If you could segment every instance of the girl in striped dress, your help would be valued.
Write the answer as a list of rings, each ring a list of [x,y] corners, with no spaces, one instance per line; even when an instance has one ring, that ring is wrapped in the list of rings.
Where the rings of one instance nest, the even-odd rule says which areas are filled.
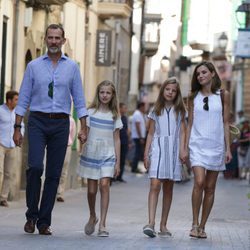
[[[171,236],[170,232],[167,228],[167,221],[172,199],[174,181],[178,181],[181,180],[181,165],[186,159],[184,148],[185,134],[185,109],[178,80],[173,76],[164,82],[161,87],[158,98],[153,108],[152,112],[148,115],[149,119],[149,130],[146,143],[144,155],[144,164],[149,173],[150,183],[150,189],[148,197],[149,223],[143,228],[143,233],[150,237],[155,237],[156,233],[154,229],[156,211],[159,193],[162,186],[163,192],[162,212],[161,216],[159,236]]]
[[[90,214],[89,220],[84,229],[86,235],[90,235],[94,233],[96,225],[98,221],[95,210],[96,197],[98,188],[98,182],[99,180],[100,199],[101,197],[100,219],[98,236],[103,237],[109,236],[109,232],[106,228],[106,217],[109,204],[110,184],[110,178],[119,176],[120,168],[120,140],[119,131],[123,125],[119,114],[117,98],[114,84],[112,82],[105,80],[97,86],[96,94],[94,100],[88,109],[89,115],[87,118],[88,136],[87,142],[84,146],[80,159],[80,165],[77,173],[82,177],[87,178],[88,191],[87,191]]]

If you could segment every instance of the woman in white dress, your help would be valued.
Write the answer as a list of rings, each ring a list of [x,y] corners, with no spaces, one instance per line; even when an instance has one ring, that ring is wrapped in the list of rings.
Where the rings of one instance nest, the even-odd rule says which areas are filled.
[[[167,221],[172,199],[174,181],[178,181],[181,180],[181,160],[183,163],[188,156],[183,154],[184,150],[185,132],[185,109],[181,95],[179,83],[175,77],[167,79],[162,85],[156,102],[152,111],[149,115],[149,130],[146,143],[144,155],[144,162],[145,168],[149,170],[150,185],[150,189],[148,197],[149,223],[142,229],[144,234],[150,237],[155,237],[156,233],[154,229],[156,210],[159,194],[162,185],[163,192],[162,211],[160,225],[160,230],[158,235],[163,237],[172,235],[167,228]]]
[[[213,64],[209,62],[203,61],[195,67],[191,83],[191,93],[189,99],[188,111],[189,115],[187,133],[186,147],[185,148],[189,155],[191,165],[194,175],[194,183],[192,195],[192,205],[193,219],[192,228],[189,236],[197,238],[207,238],[205,231],[205,225],[212,208],[214,200],[214,196],[217,179],[219,171],[225,170],[225,163],[230,162],[232,158],[230,150],[229,135],[229,125],[230,107],[229,92],[224,90],[224,107],[222,107],[222,102],[220,93],[221,81]],[[199,222],[199,213],[202,205],[201,219]]]

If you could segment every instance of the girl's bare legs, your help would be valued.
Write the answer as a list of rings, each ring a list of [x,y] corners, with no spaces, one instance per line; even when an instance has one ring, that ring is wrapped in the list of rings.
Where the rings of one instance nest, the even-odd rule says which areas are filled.
[[[153,178],[151,178],[150,185],[150,191],[148,197],[148,203],[149,221],[149,225],[154,227],[155,223],[156,207],[157,209],[158,198],[161,187],[161,181],[157,179]]]
[[[218,174],[220,172],[216,171],[210,171],[208,170],[206,175],[206,179],[205,183],[203,203],[202,210],[202,215],[200,224],[200,228],[204,230],[207,220],[212,208],[214,201],[215,191]]]
[[[102,229],[106,227],[106,219],[109,203],[110,185],[110,178],[101,178],[100,181],[99,186],[101,198],[101,205],[100,203],[101,211],[101,216],[100,220],[99,229]]]
[[[88,191],[87,195],[89,208],[90,214],[89,223],[94,224],[95,224],[96,218],[95,206],[96,202],[96,196],[97,192],[98,182],[97,180],[89,179],[88,180]]]
[[[171,205],[172,201],[172,197],[173,191],[174,182],[171,180],[164,180],[163,183],[163,193],[162,208],[162,212],[160,226],[160,231],[163,232],[167,231],[167,221]]]
[[[202,201],[203,192],[205,185],[205,169],[201,167],[193,167],[194,179],[194,184],[192,194],[192,204],[193,220],[193,224],[194,226],[198,226],[199,224],[199,214]]]

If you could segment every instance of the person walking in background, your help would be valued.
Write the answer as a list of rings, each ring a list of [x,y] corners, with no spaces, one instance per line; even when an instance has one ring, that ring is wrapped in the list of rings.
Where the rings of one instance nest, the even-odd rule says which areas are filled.
[[[172,235],[167,226],[167,222],[172,200],[174,181],[181,181],[181,166],[185,161],[188,156],[184,154],[185,130],[185,109],[181,94],[179,82],[175,77],[173,77],[166,80],[162,85],[156,102],[152,110],[149,114],[149,130],[146,143],[144,155],[144,162],[145,168],[149,171],[150,185],[150,189],[148,197],[148,206],[149,222],[143,229],[144,234],[150,237],[155,237],[156,233],[154,228],[157,204],[160,191],[162,185],[163,192],[162,209],[160,225],[160,230],[158,235],[164,237]]]
[[[65,187],[67,179],[71,156],[72,149],[71,147],[75,139],[76,133],[76,126],[75,121],[70,115],[69,119],[70,125],[69,129],[69,133],[68,144],[64,161],[61,175],[59,185],[57,191],[57,201],[59,202],[63,202],[65,201],[64,196]]]
[[[242,125],[240,131],[239,145],[238,150],[239,170],[239,177],[240,179],[244,179],[247,178],[248,173],[250,166],[250,131],[249,120],[243,120],[241,121]]]
[[[245,111],[241,110],[237,112],[238,118],[238,124],[240,130],[243,123],[247,118],[245,117],[244,112]]]
[[[106,218],[109,204],[110,190],[110,184],[111,178],[115,178],[119,175],[120,169],[120,138],[119,131],[122,127],[122,122],[120,118],[118,106],[116,90],[114,85],[111,81],[105,80],[98,84],[96,91],[95,97],[88,110],[89,112],[89,117],[87,118],[88,134],[88,139],[83,149],[80,159],[80,164],[78,170],[78,175],[87,179],[87,186],[88,188],[87,193],[90,216],[88,222],[85,226],[84,230],[86,235],[90,235],[94,233],[96,223],[97,225],[98,220],[95,209],[98,184],[99,180],[100,200],[101,198],[100,207],[100,221],[99,225],[98,236],[103,237],[109,237],[109,232],[106,227]]]
[[[6,103],[1,105],[0,106],[0,191],[0,206],[8,207],[8,203],[7,201],[11,186],[13,183],[13,172],[15,168],[15,161],[16,155],[15,144],[13,140],[14,129],[15,119],[15,109],[18,99],[18,91],[11,90],[6,93]],[[22,136],[24,133],[24,129],[22,129]]]
[[[224,173],[224,177],[225,179],[229,179],[238,178],[238,144],[239,146],[238,137],[231,141],[231,143],[230,148],[232,156],[232,160],[228,163],[226,165],[226,170],[222,173]],[[232,113],[230,113],[230,118],[229,120],[230,124],[234,124],[234,114]]]
[[[146,136],[146,126],[145,107],[145,103],[141,102],[137,105],[137,109],[133,114],[132,118],[131,131],[131,136],[134,142],[135,147],[135,151],[132,163],[132,172],[135,173],[140,173],[139,169],[138,168],[138,162],[143,159],[143,154]]]
[[[189,154],[191,165],[194,175],[194,183],[192,195],[192,207],[193,217],[192,228],[190,232],[190,237],[201,238],[208,238],[205,230],[205,226],[213,205],[217,179],[219,172],[225,170],[225,163],[231,162],[232,156],[230,151],[229,134],[229,126],[230,104],[228,91],[224,91],[224,107],[222,107],[222,103],[220,91],[221,81],[212,62],[203,61],[196,66],[194,70],[191,82],[191,93],[189,97],[188,113],[189,115],[188,120],[187,137],[185,149]],[[202,207],[201,219],[199,221],[200,208]]]
[[[124,168],[125,170],[126,157],[128,149],[129,140],[128,129],[128,119],[126,115],[127,111],[127,107],[124,103],[120,103],[119,106],[121,118],[123,124],[123,128],[120,131],[121,150],[120,157],[120,173],[117,177],[116,180],[122,182],[126,182],[123,178]]]
[[[66,151],[68,142],[69,132],[69,116],[71,108],[71,100],[73,99],[78,118],[80,119],[81,127],[78,137],[83,144],[87,138],[86,118],[87,112],[79,68],[77,64],[63,54],[61,50],[62,46],[66,41],[63,28],[60,25],[52,24],[47,27],[45,35],[45,40],[48,50],[46,54],[30,62],[27,66],[21,86],[20,90],[18,103],[16,109],[16,117],[14,139],[16,145],[21,146],[22,140],[22,136],[20,132],[21,122],[28,107],[30,111],[28,123],[28,142],[29,146],[28,157],[28,168],[26,172],[26,203],[28,208],[26,212],[26,222],[24,226],[24,231],[28,233],[34,233],[36,224],[40,235],[51,235],[51,217]],[[40,202],[41,182],[41,178],[44,168],[43,161],[46,148],[46,168],[44,186]]]

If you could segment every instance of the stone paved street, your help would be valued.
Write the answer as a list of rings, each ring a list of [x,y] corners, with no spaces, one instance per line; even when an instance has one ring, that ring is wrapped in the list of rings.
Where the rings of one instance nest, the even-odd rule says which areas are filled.
[[[219,177],[216,194],[215,204],[207,224],[206,231],[209,239],[201,240],[190,239],[188,235],[191,225],[191,198],[192,181],[176,184],[174,190],[174,197],[170,213],[168,227],[174,236],[167,238],[161,238],[157,237],[152,239],[143,235],[142,228],[147,222],[147,199],[149,184],[146,174],[131,175],[133,174],[126,172],[125,177],[128,183],[114,183],[111,188],[111,195],[110,208],[108,213],[107,226],[110,232],[110,238],[97,238],[96,233],[92,236],[86,236],[83,232],[84,225],[88,219],[88,215],[86,195],[86,188],[66,191],[66,203],[56,203],[53,214],[52,228],[53,230],[53,236],[41,236],[36,233],[31,235],[23,233],[23,225],[25,221],[24,213],[26,209],[24,199],[15,202],[11,202],[9,208],[0,207],[0,249],[6,250],[13,249],[23,250],[26,249],[68,249],[72,250],[79,249],[93,250],[98,249],[104,250],[133,249],[139,250],[188,249],[233,249],[237,250],[242,249],[250,250],[250,200],[246,197],[249,192],[249,187],[247,181],[231,180],[226,180],[221,176]],[[159,230],[160,208],[158,211],[156,226],[156,230]],[[99,198],[98,196],[97,207],[99,212]],[[162,202],[159,202],[159,209]]]

